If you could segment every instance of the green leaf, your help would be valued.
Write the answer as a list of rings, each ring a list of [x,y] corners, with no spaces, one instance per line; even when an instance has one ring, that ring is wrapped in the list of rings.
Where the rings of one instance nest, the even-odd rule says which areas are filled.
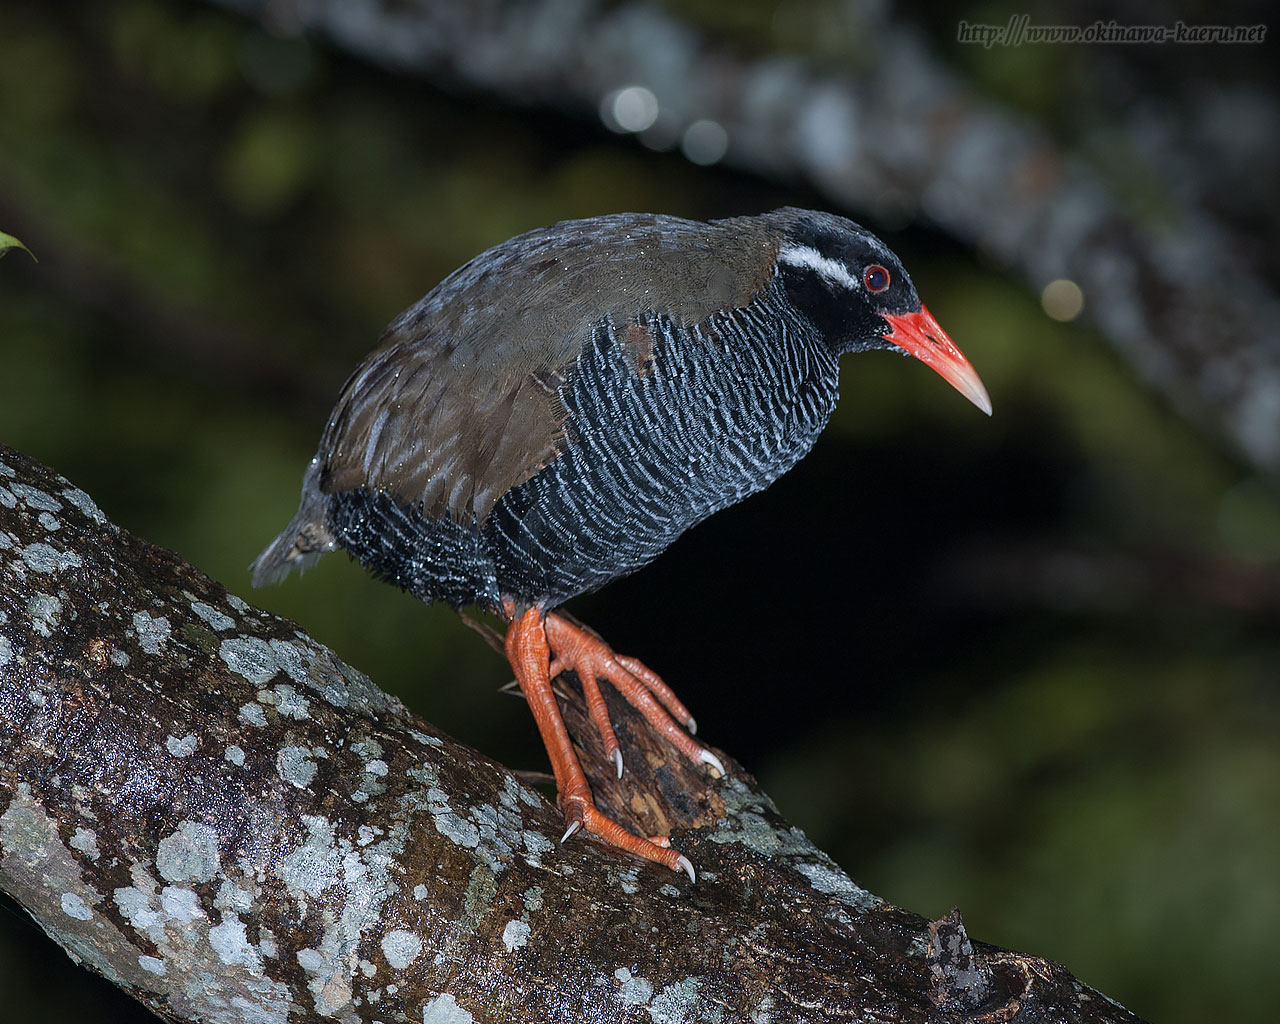
[[[38,261],[32,252],[17,238],[1,231],[0,232],[0,258],[10,249],[16,248],[27,252],[33,260]]]

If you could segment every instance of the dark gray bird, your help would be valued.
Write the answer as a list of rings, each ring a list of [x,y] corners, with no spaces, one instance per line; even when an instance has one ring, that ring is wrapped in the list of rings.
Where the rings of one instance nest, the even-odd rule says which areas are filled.
[[[705,517],[767,486],[808,452],[836,406],[839,356],[871,349],[897,349],[928,364],[988,414],[991,403],[975,371],[921,303],[898,259],[878,238],[846,218],[788,207],[770,213],[703,223],[661,215],[621,214],[560,223],[515,237],[476,256],[399,316],[345,385],[304,478],[299,512],[253,565],[254,585],[274,582],[336,547],[344,548],[374,574],[429,602],[483,606],[507,619],[506,651],[550,754],[569,835],[581,826],[613,845],[694,876],[690,861],[664,843],[635,836],[597,811],[550,686],[555,674],[571,668],[581,680],[593,719],[621,776],[622,760],[597,682],[608,680],[690,759],[722,774],[720,761],[691,738],[693,718],[662,680],[637,660],[620,655],[556,610],[561,604],[643,566]]]

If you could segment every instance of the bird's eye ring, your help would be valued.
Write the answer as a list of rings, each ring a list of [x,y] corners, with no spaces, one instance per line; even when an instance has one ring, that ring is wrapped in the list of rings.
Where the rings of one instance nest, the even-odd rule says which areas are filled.
[[[890,274],[886,268],[878,264],[868,266],[864,269],[863,282],[868,292],[879,293],[886,291],[890,287],[891,281]]]

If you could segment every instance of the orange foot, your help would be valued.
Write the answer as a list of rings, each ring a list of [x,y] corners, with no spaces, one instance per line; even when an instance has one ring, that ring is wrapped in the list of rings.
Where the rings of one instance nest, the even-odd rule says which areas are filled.
[[[696,878],[690,859],[670,848],[667,837],[639,837],[596,810],[587,780],[571,744],[550,680],[566,669],[572,669],[581,681],[590,716],[601,734],[607,752],[622,777],[622,757],[597,680],[606,678],[658,731],[672,741],[692,762],[709,765],[718,778],[726,772],[716,756],[698,744],[671,718],[676,715],[692,733],[696,725],[687,710],[657,675],[634,658],[616,655],[603,641],[555,612],[545,614],[536,607],[511,620],[505,639],[505,651],[532,711],[551,760],[561,806],[568,825],[562,841],[581,828],[610,844]]]

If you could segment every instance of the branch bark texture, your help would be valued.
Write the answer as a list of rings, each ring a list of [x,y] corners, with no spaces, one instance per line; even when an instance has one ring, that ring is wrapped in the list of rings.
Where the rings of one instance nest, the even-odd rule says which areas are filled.
[[[619,783],[571,689],[569,717],[602,806],[630,827],[670,833],[701,869],[697,885],[583,839],[558,844],[563,819],[554,806],[509,771],[441,734],[287,621],[255,609],[176,557],[110,524],[88,495],[34,461],[0,447],[0,885],[69,953],[169,1020],[246,1024],[325,1021],[433,1024],[552,1021],[611,1022],[1064,1021],[1118,1024],[1138,1019],[1047,961],[971,942],[957,914],[931,924],[864,891],[780,815],[751,777],[730,760],[730,777],[710,785],[623,705],[613,706],[629,771]]]

